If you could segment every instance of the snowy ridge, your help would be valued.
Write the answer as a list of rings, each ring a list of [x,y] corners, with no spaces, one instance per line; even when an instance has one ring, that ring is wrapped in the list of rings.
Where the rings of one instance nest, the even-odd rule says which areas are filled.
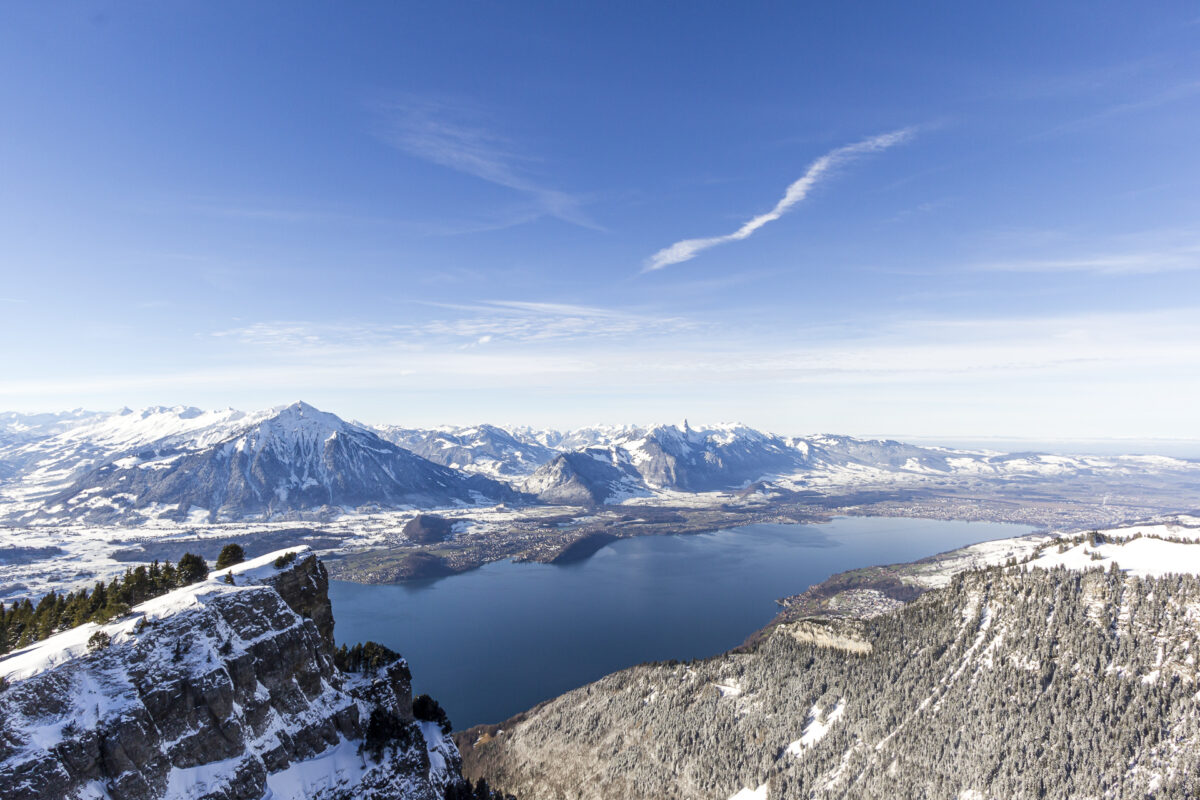
[[[237,410],[205,411],[189,407],[151,407],[137,412],[126,409],[110,414],[73,412],[51,423],[29,428],[24,439],[0,445],[0,460],[12,465],[22,480],[22,486],[9,488],[8,497],[23,499],[40,497],[66,485],[72,477],[122,454],[135,454],[148,448],[152,452],[132,456],[140,461],[153,459],[155,452],[174,452],[198,449],[229,437],[254,419],[271,413],[266,411],[251,416]]]
[[[263,586],[280,571],[274,567],[275,560],[293,553],[298,556],[311,551],[306,545],[270,553],[211,574],[207,580],[174,590],[137,606],[122,619],[105,624],[89,623],[64,631],[0,658],[0,676],[10,681],[25,679],[87,654],[87,642],[97,631],[108,635],[113,642],[131,641],[139,625],[176,614],[189,609],[203,609],[211,596],[244,591],[249,587]],[[225,583],[224,575],[233,573],[236,586]]]
[[[0,516],[15,525],[74,521],[142,523],[159,518],[181,521],[193,514],[227,520],[320,510],[322,514],[348,513],[363,505],[391,508],[428,508],[516,499],[503,485],[526,482],[561,455],[586,452],[621,473],[611,490],[594,486],[588,491],[613,503],[652,496],[683,502],[673,494],[752,490],[767,496],[775,492],[937,485],[940,480],[1055,484],[1074,480],[1135,483],[1143,477],[1161,486],[1183,486],[1200,478],[1200,463],[1159,456],[1073,456],[957,449],[825,434],[786,438],[737,423],[714,425],[596,426],[563,432],[482,425],[419,429],[388,425],[375,428],[346,422],[301,402],[257,412],[205,411],[184,406],[102,414],[81,411],[44,415],[0,414]],[[560,478],[539,477],[530,484],[534,495],[546,494]],[[180,474],[206,471],[209,485],[184,486]],[[492,483],[466,483],[467,476]]]
[[[478,425],[470,427],[440,428],[430,430],[410,429],[397,426],[380,426],[375,429],[382,438],[443,466],[500,479],[526,476],[531,474],[556,455],[556,451],[537,442],[516,435],[511,431],[493,425]]]
[[[0,672],[9,683],[0,696],[0,795],[9,800],[40,800],[47,797],[127,797],[141,800],[213,797],[325,800],[351,796],[372,800],[441,800],[446,785],[459,782],[459,755],[451,740],[436,727],[412,721],[409,673],[402,659],[374,673],[345,675],[332,665],[332,640],[307,613],[328,605],[325,568],[302,547],[273,552],[139,605],[128,616],[103,626],[91,624],[63,632],[0,661]],[[368,718],[382,711],[407,733],[372,755],[362,750]],[[275,561],[287,553],[299,556],[278,569]]]
[[[210,521],[264,518],[306,510],[337,514],[362,507],[405,508],[492,504],[516,497],[509,486],[480,476],[469,476],[431,462],[386,441],[371,432],[300,402],[287,406],[189,430],[186,435],[175,433],[135,450],[108,456],[102,464],[78,475],[65,488],[10,507],[9,518],[20,523],[52,522],[67,519],[101,523],[138,523],[162,517],[178,522],[200,513]],[[184,424],[204,419],[204,414],[187,410],[174,415]],[[157,434],[173,426],[162,424],[153,428]],[[163,415],[157,413],[142,415],[152,421]]]

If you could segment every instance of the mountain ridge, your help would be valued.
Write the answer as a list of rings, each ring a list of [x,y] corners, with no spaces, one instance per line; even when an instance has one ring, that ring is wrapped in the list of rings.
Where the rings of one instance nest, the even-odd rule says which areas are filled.
[[[249,413],[230,409],[207,411],[188,406],[158,407],[107,414],[82,411],[43,415],[0,414],[0,516],[16,524],[68,521],[136,523],[161,517],[173,521],[276,519],[298,514],[336,515],[360,509],[430,508],[517,502],[567,503],[571,497],[590,505],[661,494],[736,491],[758,484],[765,492],[898,479],[1037,480],[1172,474],[1200,483],[1200,464],[1164,456],[1073,456],[969,450],[827,434],[788,438],[735,423],[695,428],[688,423],[648,426],[598,426],[565,432],[487,425],[425,429],[355,424],[302,402]],[[561,455],[583,452],[609,466],[607,475],[584,477],[567,463],[593,474],[603,468]]]

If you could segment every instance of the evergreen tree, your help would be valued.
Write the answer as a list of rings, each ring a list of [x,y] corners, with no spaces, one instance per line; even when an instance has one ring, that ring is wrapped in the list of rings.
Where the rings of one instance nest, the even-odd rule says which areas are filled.
[[[176,581],[177,586],[186,586],[206,579],[209,571],[206,563],[201,556],[190,553],[186,553],[180,558],[177,570]]]
[[[444,734],[449,734],[452,730],[452,725],[446,713],[437,701],[427,694],[422,694],[413,699],[413,715],[417,720],[436,722]]]
[[[218,571],[237,564],[242,563],[245,559],[245,554],[241,545],[234,543],[229,543],[223,547],[218,556],[215,567]]]

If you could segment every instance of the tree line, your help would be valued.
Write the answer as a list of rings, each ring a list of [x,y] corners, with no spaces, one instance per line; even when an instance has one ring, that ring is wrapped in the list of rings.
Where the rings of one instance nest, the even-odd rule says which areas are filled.
[[[93,588],[63,593],[52,591],[43,596],[36,604],[28,598],[6,604],[0,601],[0,655],[45,639],[58,632],[92,622],[102,624],[128,613],[132,607],[176,589],[205,580],[210,572],[203,556],[186,552],[175,565],[168,560],[127,569],[122,576],[113,578],[108,584],[98,581]],[[225,569],[244,560],[244,551],[239,545],[229,544],[220,552],[216,564],[216,569]]]

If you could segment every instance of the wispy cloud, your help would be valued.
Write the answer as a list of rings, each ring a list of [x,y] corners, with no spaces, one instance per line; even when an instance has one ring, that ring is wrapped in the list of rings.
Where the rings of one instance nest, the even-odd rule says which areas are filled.
[[[393,229],[409,235],[434,237],[459,235],[505,229],[529,222],[544,215],[543,209],[526,207],[523,202],[520,208],[496,209],[493,213],[474,219],[431,221],[395,219],[391,217],[356,214],[324,209],[310,209],[283,206],[209,203],[197,205],[194,210],[202,214],[256,223],[275,223],[287,225],[326,225],[346,227],[372,227]]]
[[[579,196],[548,186],[530,174],[529,166],[535,159],[523,154],[511,141],[478,122],[481,113],[465,105],[412,98],[379,106],[384,120],[382,136],[387,142],[410,155],[521,193],[535,205],[541,215],[547,215],[588,228],[599,228],[582,210],[582,201]]]
[[[403,349],[435,348],[442,345],[518,344],[568,342],[592,342],[631,337],[639,339],[681,332],[695,327],[694,323],[683,317],[634,312],[573,304],[498,300],[466,305],[429,304],[455,313],[418,323],[390,324],[339,324],[286,321],[259,322],[241,327],[214,332],[212,336],[280,351],[330,352],[365,347]]]
[[[415,329],[264,324],[220,334],[235,338],[239,346],[230,350],[219,385],[244,384],[293,391],[309,385],[371,386],[419,385],[444,390],[449,386],[479,389],[513,385],[517,377],[557,387],[569,376],[574,389],[640,391],[651,386],[671,386],[681,402],[696,394],[735,387],[744,400],[749,386],[772,392],[789,381],[814,386],[890,384],[1002,387],[1026,393],[1034,378],[1067,381],[1113,380],[1136,387],[1135,374],[1196,383],[1200,361],[1200,324],[1195,307],[1142,312],[1039,317],[974,318],[879,321],[844,335],[816,336],[800,327],[777,343],[751,351],[728,332],[699,328],[662,336],[600,339],[591,347],[562,349],[534,330],[534,340],[520,339],[523,346],[495,349],[498,337],[485,326],[462,325],[450,329],[456,338],[431,337],[418,346],[403,346]],[[107,387],[126,391],[132,386],[185,387],[215,379],[212,371],[157,372],[119,377],[109,374],[6,383],[0,387],[0,397],[71,390],[92,391]],[[925,388],[927,402],[939,402],[934,389]]]
[[[771,210],[752,218],[732,233],[714,237],[687,239],[679,241],[657,252],[647,260],[643,271],[653,271],[690,260],[702,251],[721,244],[746,239],[766,224],[778,219],[790,209],[806,197],[813,187],[836,168],[860,156],[886,149],[909,140],[915,132],[910,127],[877,136],[830,151],[813,162],[803,176],[788,186],[784,195]]]
[[[1033,134],[1026,138],[1030,141],[1041,139],[1079,130],[1118,117],[1130,114],[1135,114],[1194,97],[1200,90],[1200,81],[1190,81],[1172,86],[1154,95],[1138,100],[1124,102],[1108,106],[1095,113],[1061,123],[1048,129]]]
[[[1105,253],[1088,253],[1077,256],[1048,258],[1000,260],[978,264],[973,267],[974,271],[1036,273],[1087,272],[1110,275],[1133,275],[1195,270],[1200,269],[1200,242],[1188,245],[1138,250],[1123,250]]]
[[[362,417],[350,404],[374,396],[379,421],[478,422],[482,415],[530,424],[583,424],[591,422],[665,419],[687,409],[691,417],[755,416],[747,422],[786,431],[802,424],[807,429],[847,430],[866,425],[882,429],[1019,434],[1027,438],[1089,434],[1200,437],[1191,402],[1200,391],[1200,308],[1187,307],[1140,312],[997,318],[880,319],[871,314],[844,330],[825,330],[786,319],[765,320],[775,335],[700,326],[671,335],[592,339],[587,346],[562,347],[558,341],[504,343],[485,332],[471,339],[428,336],[419,346],[405,347],[395,330],[382,337],[363,326],[336,331],[324,326],[292,325],[293,343],[248,345],[236,339],[210,351],[202,362],[171,369],[130,363],[115,369],[108,363],[66,374],[60,369],[0,382],[0,405],[32,407],[145,404],[172,398],[261,406],[300,396]],[[268,325],[260,325],[253,332],[269,340]],[[605,330],[607,321],[600,316],[592,329]]]

